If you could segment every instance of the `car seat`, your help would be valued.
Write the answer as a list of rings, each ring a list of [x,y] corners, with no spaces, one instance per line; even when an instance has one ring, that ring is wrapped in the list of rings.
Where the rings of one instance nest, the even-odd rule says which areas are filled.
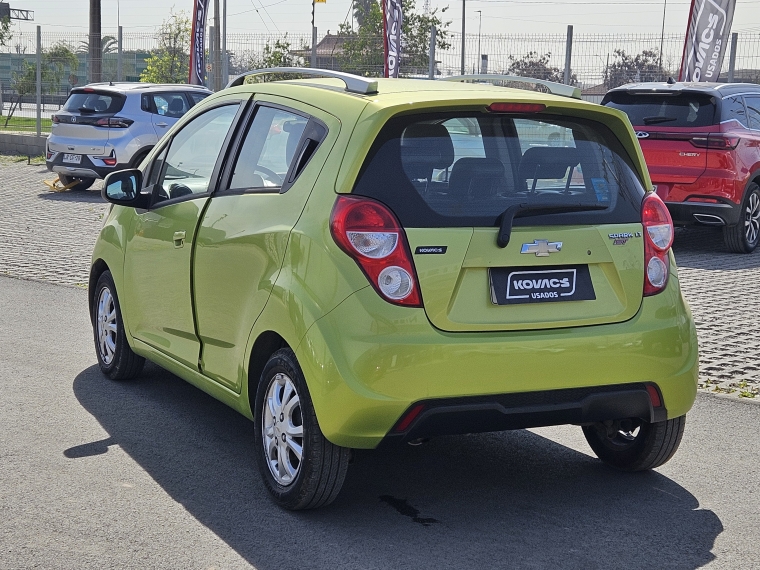
[[[464,157],[454,162],[449,181],[449,192],[452,196],[465,197],[469,199],[493,197],[507,189],[507,183],[504,166],[500,160],[493,158],[484,158]]]
[[[521,160],[518,172],[520,181],[532,180],[531,192],[535,192],[536,186],[539,179],[563,179],[567,176],[565,191],[569,188],[572,177],[572,171],[580,162],[580,158],[576,148],[572,147],[533,147],[526,150]],[[569,174],[567,169],[571,170]]]
[[[430,183],[433,169],[446,169],[452,165],[455,156],[453,144],[450,134],[444,125],[428,123],[415,123],[405,129],[401,138],[401,160],[404,171],[411,180],[425,180]]]

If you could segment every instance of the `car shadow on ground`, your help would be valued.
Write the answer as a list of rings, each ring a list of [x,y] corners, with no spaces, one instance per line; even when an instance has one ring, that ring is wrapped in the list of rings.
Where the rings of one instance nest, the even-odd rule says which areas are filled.
[[[760,248],[751,254],[735,253],[730,252],[725,244],[721,228],[695,227],[688,228],[676,228],[675,237],[673,248],[678,266],[697,269],[718,270],[733,270],[752,269],[760,267]]]
[[[631,475],[615,472],[590,457],[528,431],[443,438],[421,446],[381,452],[357,451],[342,493],[333,505],[319,511],[292,513],[281,510],[269,500],[254,464],[252,422],[174,376],[149,363],[138,381],[120,383],[108,381],[94,365],[78,374],[72,389],[81,404],[107,430],[109,438],[61,451],[71,460],[108,453],[108,445],[119,445],[175,500],[257,569],[266,570],[283,567],[340,568],[636,568],[649,567],[691,569],[703,566],[714,558],[710,551],[723,526],[714,512],[699,508],[698,500],[675,482],[656,472]]]
[[[41,192],[38,197],[44,200],[78,202],[103,204],[107,203],[102,198],[99,185],[95,185],[98,187],[82,191],[70,191],[57,192],[51,191]]]

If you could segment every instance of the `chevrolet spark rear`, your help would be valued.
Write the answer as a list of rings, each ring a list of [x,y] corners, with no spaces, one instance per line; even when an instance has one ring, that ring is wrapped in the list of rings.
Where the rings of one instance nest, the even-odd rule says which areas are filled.
[[[337,198],[309,200],[330,217],[330,234],[344,256],[333,258],[339,272],[359,289],[311,327],[297,354],[306,375],[320,376],[324,390],[313,398],[325,437],[343,447],[374,447],[444,435],[572,423],[581,425],[594,451],[606,462],[628,470],[648,469],[664,463],[675,451],[696,392],[697,350],[695,329],[680,291],[672,253],[673,225],[663,201],[644,190],[649,184],[639,147],[622,113],[564,98],[479,87],[445,93],[378,97],[363,113],[337,179]]]

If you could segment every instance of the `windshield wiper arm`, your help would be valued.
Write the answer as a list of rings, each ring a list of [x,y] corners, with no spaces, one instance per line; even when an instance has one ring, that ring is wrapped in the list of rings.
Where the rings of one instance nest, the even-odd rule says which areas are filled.
[[[648,125],[657,123],[668,122],[677,120],[678,119],[673,117],[655,116],[645,117],[643,119],[644,123]]]
[[[555,213],[574,212],[602,210],[607,209],[608,205],[598,204],[568,203],[563,204],[541,203],[525,203],[511,205],[502,213],[497,240],[498,247],[505,248],[510,240],[514,217],[532,216]]]

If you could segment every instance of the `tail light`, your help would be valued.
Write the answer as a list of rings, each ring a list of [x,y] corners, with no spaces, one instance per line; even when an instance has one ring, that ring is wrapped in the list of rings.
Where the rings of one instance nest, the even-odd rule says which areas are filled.
[[[105,156],[93,156],[93,158],[98,159],[103,161],[106,166],[115,166],[117,163],[117,159],[115,155],[115,151],[113,149],[109,155]]]
[[[691,144],[695,147],[722,150],[731,150],[735,148],[740,141],[739,137],[720,134],[714,134],[712,133],[705,136],[697,136],[690,139]]]
[[[60,118],[56,115],[52,115],[51,119],[53,124],[59,124],[60,122]]]
[[[654,295],[665,289],[669,275],[669,258],[668,254],[674,238],[674,229],[672,219],[666,206],[659,196],[653,193],[648,193],[642,203],[642,222],[644,229],[645,276],[644,283],[644,296]]]
[[[98,119],[95,123],[96,126],[111,128],[128,128],[134,121],[130,119],[126,118],[118,117],[111,117],[109,118],[104,118]]]
[[[331,232],[336,244],[357,263],[380,296],[390,303],[403,306],[422,307],[421,296],[410,251],[404,231],[394,214],[384,205],[368,198],[348,196],[339,196],[333,208],[330,223]]]

